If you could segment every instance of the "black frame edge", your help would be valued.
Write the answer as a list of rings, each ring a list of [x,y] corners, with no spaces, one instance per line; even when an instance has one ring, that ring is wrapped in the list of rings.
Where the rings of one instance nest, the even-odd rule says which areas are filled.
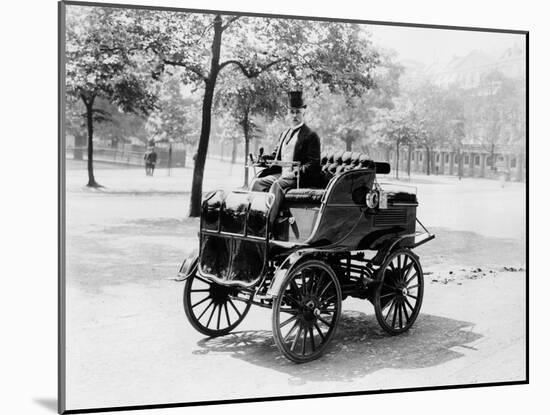
[[[58,413],[65,413],[66,409],[66,357],[65,353],[66,339],[66,323],[65,325],[66,299],[65,250],[65,147],[65,100],[66,96],[65,91],[66,86],[65,79],[65,53],[64,53],[66,41],[65,35],[66,31],[66,3],[61,0],[58,4],[58,161],[58,276],[58,378],[57,383],[58,389],[57,393],[58,409]]]
[[[528,381],[510,381],[508,382],[501,382],[474,384],[456,385],[448,385],[428,387],[423,387],[405,388],[384,390],[362,391],[331,393],[312,395],[297,395],[255,398],[248,398],[228,400],[221,400],[180,403],[159,404],[153,405],[143,405],[112,407],[67,410],[62,414],[75,414],[105,412],[114,412],[130,410],[164,409],[185,407],[218,405],[223,404],[235,404],[257,402],[269,402],[286,400],[311,399],[352,396],[358,396],[414,392],[422,392],[442,390],[450,390],[500,386],[506,386],[527,385]]]
[[[525,139],[526,141],[526,164],[525,168],[526,174],[526,225],[526,305],[525,303],[526,311],[526,364],[526,375],[526,382],[529,383],[529,347],[530,343],[529,330],[529,280],[530,276],[529,257],[529,143],[530,139],[529,128],[529,61],[529,37],[530,33],[526,32],[525,36],[526,64],[526,98],[526,115],[525,113],[526,133]]]
[[[524,34],[529,33],[525,30],[520,30],[493,28],[471,27],[448,25],[441,25],[414,23],[381,21],[329,17],[317,16],[308,16],[262,13],[223,10],[186,8],[159,6],[135,5],[124,3],[105,3],[77,1],[67,0],[62,3],[69,5],[97,7],[126,8],[161,11],[166,11],[198,13],[234,15],[256,17],[278,18],[319,21],[327,21],[348,23],[400,26],[433,29],[472,31],[477,31],[514,34]]]

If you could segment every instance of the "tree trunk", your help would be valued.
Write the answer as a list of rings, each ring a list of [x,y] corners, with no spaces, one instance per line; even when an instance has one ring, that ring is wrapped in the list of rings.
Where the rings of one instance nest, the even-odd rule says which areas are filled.
[[[88,180],[87,187],[99,187],[98,183],[95,180],[93,169],[93,110],[94,96],[88,101],[82,98],[85,104],[86,108],[87,132],[88,132],[87,161]]]
[[[430,174],[431,162],[431,152],[429,147],[427,145],[426,150],[426,173],[429,177]]]
[[[236,163],[237,151],[237,146],[238,142],[237,137],[233,137],[232,140],[232,145],[231,160],[231,164],[235,164]]]
[[[244,169],[244,189],[248,188],[248,182],[249,170],[247,160],[248,162],[249,146],[249,139],[250,141],[249,133],[249,129],[248,114],[246,114],[245,117],[243,125],[243,129],[245,141],[245,146]]]
[[[409,144],[408,149],[407,168],[407,174],[409,178],[411,173],[411,168],[412,154],[413,148],[411,144]]]
[[[397,140],[396,143],[396,179],[399,179],[399,160],[400,156],[399,149],[399,140]]]
[[[209,76],[205,81],[205,88],[202,109],[202,118],[201,131],[194,169],[190,203],[190,208],[189,217],[200,217],[201,210],[203,178],[211,127],[211,115],[214,92],[219,69],[219,65],[222,35],[222,22],[221,18],[218,14],[214,20],[214,36],[212,44],[212,56]]]

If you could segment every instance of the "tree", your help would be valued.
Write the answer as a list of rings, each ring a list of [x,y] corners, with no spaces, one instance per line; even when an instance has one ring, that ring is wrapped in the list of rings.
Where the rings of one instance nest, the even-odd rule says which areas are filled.
[[[331,92],[327,86],[317,87],[318,93],[307,116],[316,124],[316,129],[324,143],[330,147],[341,148],[340,140],[346,144],[346,151],[352,151],[354,144],[360,144],[363,149],[368,141],[367,133],[375,120],[378,110],[383,108],[390,109],[394,107],[393,98],[399,95],[399,78],[403,71],[403,67],[393,61],[394,56],[388,52],[381,51],[378,65],[372,71],[373,86],[358,95],[351,93],[341,93]]]
[[[262,131],[254,118],[261,116],[265,119],[272,119],[277,115],[282,114],[285,107],[281,99],[281,93],[276,76],[270,73],[266,73],[251,80],[246,79],[241,73],[232,70],[229,75],[216,94],[216,104],[218,111],[229,115],[242,130],[245,144],[244,155],[245,161],[244,182],[243,186],[248,188],[248,176],[249,176],[247,159],[250,152],[250,140]],[[232,155],[232,162],[235,156]]]
[[[525,136],[522,131],[525,125],[525,92],[522,87],[524,84],[523,80],[515,81],[507,77],[498,70],[494,70],[483,76],[478,87],[472,91],[469,103],[473,109],[471,121],[477,131],[477,137],[481,145],[489,154],[488,163],[491,169],[496,170],[496,153],[499,145],[511,145],[523,141]]]
[[[403,99],[397,100],[397,104],[393,110],[381,109],[378,113],[378,115],[375,129],[385,142],[386,146],[395,148],[396,156],[395,170],[396,174],[396,178],[399,178],[400,149],[402,145],[409,145],[409,154],[410,156],[412,144],[423,140],[426,134],[422,123],[414,109],[408,101]],[[407,169],[410,175],[410,157]]]
[[[116,105],[122,112],[147,114],[154,107],[155,95],[148,89],[147,74],[140,72],[139,61],[132,51],[125,46],[130,43],[124,28],[126,23],[124,11],[108,8],[93,8],[72,6],[67,9],[66,66],[66,91],[69,105],[73,105],[79,100],[84,104],[88,146],[87,159],[88,179],[87,186],[98,187],[93,170],[93,144],[94,122],[108,120],[111,116],[97,107],[98,102],[101,98]]]
[[[285,19],[274,19],[232,16],[144,11],[140,9],[137,23],[128,29],[141,34],[147,41],[146,49],[155,53],[159,58],[157,74],[169,66],[177,66],[187,69],[187,80],[203,87],[201,130],[193,175],[190,205],[190,216],[198,216],[200,212],[203,176],[211,128],[211,118],[214,94],[219,74],[226,68],[238,68],[246,78],[253,79],[270,70],[278,68],[282,88],[290,86],[292,82],[302,82],[307,79],[314,79],[318,82],[329,85],[332,91],[339,90],[357,94],[372,86],[371,72],[378,62],[378,57],[368,41],[360,35],[360,26],[351,24],[319,22]]]
[[[199,124],[196,119],[195,115],[198,110],[198,103],[196,97],[191,94],[184,95],[182,91],[182,83],[173,75],[163,77],[160,90],[158,94],[158,100],[157,107],[150,115],[147,121],[146,128],[150,135],[157,141],[163,140],[173,142],[178,142],[190,145],[195,145],[197,141],[199,129]]]

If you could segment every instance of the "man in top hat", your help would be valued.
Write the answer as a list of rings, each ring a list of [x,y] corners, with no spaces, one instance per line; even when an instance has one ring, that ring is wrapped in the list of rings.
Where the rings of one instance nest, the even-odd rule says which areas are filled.
[[[304,124],[304,119],[306,107],[302,97],[302,91],[289,91],[288,96],[288,113],[290,127],[280,135],[276,149],[273,153],[272,158],[283,161],[300,161],[300,186],[307,187],[316,186],[320,173],[320,140],[317,134]],[[270,222],[273,223],[278,213],[285,194],[289,189],[297,187],[297,171],[289,167],[282,168],[275,166],[260,177],[255,179],[250,186],[251,191],[269,191],[274,194],[275,198],[271,209]]]

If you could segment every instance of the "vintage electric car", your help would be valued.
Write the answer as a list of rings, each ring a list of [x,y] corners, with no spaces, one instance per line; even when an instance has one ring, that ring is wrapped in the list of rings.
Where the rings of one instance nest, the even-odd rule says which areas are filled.
[[[434,238],[416,218],[417,200],[415,187],[380,184],[377,175],[390,173],[390,164],[373,162],[365,154],[346,152],[322,155],[322,181],[319,188],[299,188],[288,191],[278,217],[272,226],[268,220],[273,195],[269,193],[238,190],[230,192],[216,191],[207,194],[202,205],[198,252],[187,258],[181,266],[178,279],[185,282],[183,297],[184,310],[192,326],[205,336],[220,336],[229,333],[243,321],[252,305],[272,308],[272,329],[276,345],[287,358],[297,363],[310,361],[322,355],[337,328],[343,300],[349,297],[364,298],[373,304],[377,320],[383,329],[390,334],[400,334],[413,326],[421,308],[424,284],[420,261],[412,249]],[[271,167],[278,162],[267,162]],[[423,230],[417,231],[417,222]]]

